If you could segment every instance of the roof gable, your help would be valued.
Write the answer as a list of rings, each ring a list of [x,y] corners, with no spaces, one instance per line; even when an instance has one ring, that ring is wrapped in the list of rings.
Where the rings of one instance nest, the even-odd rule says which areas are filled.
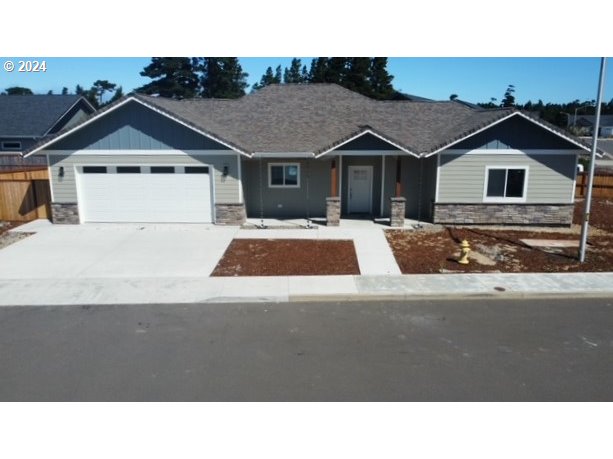
[[[76,104],[84,98],[77,95],[43,95],[11,96],[5,95],[0,97],[0,136],[42,137]],[[91,108],[90,113],[94,111],[90,104],[86,104]]]
[[[52,148],[58,150],[112,150],[116,149],[129,150],[166,150],[170,149],[193,150],[225,150],[229,148],[195,132],[191,129],[152,110],[134,100],[130,100],[110,113],[102,119],[97,119],[56,142]]]
[[[577,150],[577,145],[555,133],[545,129],[525,118],[520,116],[513,116],[482,131],[454,145],[453,148],[460,149],[542,149]]]

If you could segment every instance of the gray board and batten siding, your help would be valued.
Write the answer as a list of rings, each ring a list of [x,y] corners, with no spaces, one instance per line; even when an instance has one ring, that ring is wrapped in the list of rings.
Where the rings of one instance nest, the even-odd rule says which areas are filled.
[[[576,170],[577,155],[580,151],[577,146],[552,133],[548,132],[521,118],[514,117],[473,136],[440,153],[438,203],[482,203],[487,166],[512,167],[528,167],[527,204],[567,204],[572,202]]]
[[[206,164],[213,168],[215,195],[215,203],[240,203],[240,191],[238,154],[229,148],[135,102],[131,102],[102,117],[99,121],[86,125],[42,151],[41,154],[48,154],[54,201],[61,203],[77,202],[77,193],[74,174],[76,165],[198,165]],[[64,166],[64,176],[60,177],[59,168]],[[227,167],[227,176],[223,175],[224,167]]]

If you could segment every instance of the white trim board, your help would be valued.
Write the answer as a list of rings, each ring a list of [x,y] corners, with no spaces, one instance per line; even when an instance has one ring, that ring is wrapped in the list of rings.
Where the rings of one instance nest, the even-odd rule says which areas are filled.
[[[485,170],[484,185],[483,189],[482,202],[487,204],[492,203],[526,203],[527,201],[528,184],[529,176],[529,165],[486,165]],[[487,191],[489,179],[489,170],[506,170],[505,177],[505,183],[504,188],[506,194],[506,188],[508,176],[508,169],[521,169],[525,171],[523,189],[523,196],[519,198],[515,197],[487,197]]]
[[[234,147],[211,134],[204,132],[153,106],[133,96],[130,96],[123,101],[103,112],[96,114],[86,121],[70,129],[64,133],[45,142],[40,145],[33,150],[27,153],[24,157],[27,157],[51,145],[105,116],[130,102],[136,102],[168,118],[184,126],[193,131],[198,133],[223,145],[234,151],[249,157],[251,156],[250,154]]]
[[[577,155],[581,154],[581,150],[565,150],[543,149],[528,149],[524,150],[516,149],[452,149],[450,150],[442,151],[439,156],[442,155],[452,156],[469,155],[520,155],[524,156],[526,155],[530,156],[545,155]]]
[[[237,152],[229,150],[179,150],[175,149],[145,150],[136,149],[132,150],[128,149],[118,150],[101,150],[87,149],[85,150],[47,150],[46,154],[50,156],[128,156],[132,155],[135,156],[199,156],[203,155],[208,156],[236,156]]]
[[[515,116],[519,116],[539,126],[560,137],[577,146],[582,150],[590,152],[588,147],[557,131],[550,128],[542,123],[540,123],[532,118],[525,115],[520,112],[514,112],[509,115],[495,121],[484,127],[477,130],[438,149],[433,152],[426,154],[425,157],[428,157],[447,149],[452,146],[478,134]]]

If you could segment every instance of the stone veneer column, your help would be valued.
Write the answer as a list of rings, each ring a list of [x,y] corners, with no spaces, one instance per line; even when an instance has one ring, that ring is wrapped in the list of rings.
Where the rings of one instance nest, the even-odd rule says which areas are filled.
[[[223,225],[241,225],[245,223],[246,217],[245,205],[241,203],[231,203],[221,204],[219,203],[215,205],[216,224]]]
[[[51,219],[54,224],[79,224],[79,212],[77,203],[51,203]]]
[[[341,207],[340,204],[340,197],[326,197],[326,212],[327,226],[339,226],[340,222]]]
[[[391,211],[390,226],[400,228],[404,227],[405,212],[406,204],[406,198],[402,197],[391,197]]]

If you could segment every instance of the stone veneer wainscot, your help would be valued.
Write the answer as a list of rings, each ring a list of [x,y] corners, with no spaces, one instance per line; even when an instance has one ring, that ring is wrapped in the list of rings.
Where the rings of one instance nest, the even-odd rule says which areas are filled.
[[[215,204],[216,224],[223,225],[241,225],[245,223],[246,217],[245,205],[241,203],[227,203],[225,204]]]
[[[484,204],[434,203],[433,216],[434,223],[447,224],[497,224],[520,225],[542,225],[571,226],[573,217],[574,204]]]
[[[51,207],[52,221],[55,224],[79,224],[79,212],[77,203],[51,203]]]

